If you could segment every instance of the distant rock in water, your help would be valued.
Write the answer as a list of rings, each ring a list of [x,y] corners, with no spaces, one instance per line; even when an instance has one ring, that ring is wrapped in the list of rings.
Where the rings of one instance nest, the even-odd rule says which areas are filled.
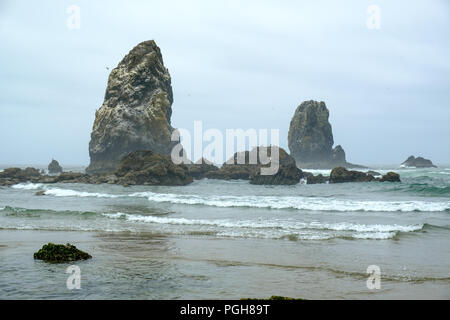
[[[340,146],[342,145],[339,145],[332,149],[332,157],[331,161],[334,165],[338,165],[339,164],[344,165],[348,162],[346,162],[346,157],[344,149]]]
[[[82,260],[87,260],[93,257],[89,254],[78,249],[74,246],[68,243],[66,245],[58,244],[48,243],[41,248],[38,252],[34,253],[34,259],[44,260],[46,262],[58,263],[75,261]]]
[[[185,185],[191,183],[193,180],[189,173],[187,166],[183,164],[175,164],[173,163],[170,155],[163,155],[155,153],[151,151],[136,151],[130,153],[121,160],[115,172],[117,179],[116,183],[124,185]]]
[[[229,159],[225,162],[219,170],[207,173],[206,177],[212,179],[220,179],[229,180],[238,179],[249,180],[250,184],[267,185],[288,185],[297,184],[303,176],[302,171],[296,167],[295,159],[288,154],[284,149],[275,146],[269,147],[256,147],[249,151],[237,152]],[[276,160],[274,155],[275,149],[278,154],[278,160]],[[269,173],[271,167],[275,170]],[[263,175],[263,170],[267,170]],[[263,156],[263,159],[259,156]]]
[[[105,173],[114,171],[122,158],[134,151],[141,150],[149,150],[161,154],[169,154],[176,143],[171,141],[171,136],[173,129],[170,122],[172,111],[173,96],[170,76],[168,70],[164,65],[162,56],[159,48],[153,40],[140,43],[130,51],[110,74],[103,104],[96,112],[89,148],[91,162],[86,172],[92,174]]]
[[[332,168],[337,166],[352,167],[360,167],[362,166],[347,163],[344,149],[339,145],[332,149],[334,142],[331,124],[329,122],[329,111],[324,102],[319,102],[311,100],[302,103],[298,106],[291,121],[288,136],[288,144],[290,152],[297,162],[297,165],[302,168]]]
[[[403,166],[412,167],[421,168],[438,167],[431,162],[433,161],[420,157],[415,158],[414,156],[410,156],[407,160],[402,163]]]
[[[52,159],[52,160],[48,166],[48,172],[51,174],[58,174],[62,172],[63,172],[63,169],[60,165],[57,160]]]

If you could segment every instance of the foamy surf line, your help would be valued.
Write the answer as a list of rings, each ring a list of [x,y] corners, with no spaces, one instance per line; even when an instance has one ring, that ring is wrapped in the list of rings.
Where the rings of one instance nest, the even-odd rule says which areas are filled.
[[[92,192],[78,191],[70,189],[56,188],[50,188],[49,186],[39,183],[34,184],[34,183],[22,183],[11,186],[12,188],[22,190],[34,190],[41,189],[44,191],[44,195],[48,195],[58,197],[88,197],[111,198],[116,198],[124,196],[122,195],[115,195],[103,193],[96,193]]]
[[[290,209],[316,211],[329,211],[352,212],[356,211],[377,212],[393,212],[397,211],[408,212],[414,211],[429,212],[438,212],[450,210],[450,201],[441,202],[423,201],[372,201],[341,199],[335,199],[316,197],[302,197],[282,196],[278,197],[268,196],[219,196],[209,195],[205,196],[177,194],[169,193],[139,192],[128,194],[113,194],[78,191],[70,189],[54,188],[50,188],[41,184],[30,184],[18,184],[13,186],[13,188],[27,190],[43,189],[45,195],[60,197],[88,197],[109,198],[132,197],[143,197],[153,202],[192,205],[198,205],[218,207],[242,207],[257,208],[280,209]]]
[[[305,223],[292,221],[288,220],[284,221],[275,220],[265,221],[259,221],[243,220],[239,221],[231,220],[218,220],[174,218],[136,215],[118,212],[113,214],[104,213],[103,216],[113,219],[122,219],[129,222],[167,225],[196,227],[197,233],[208,231],[207,236],[214,230],[214,235],[220,237],[263,238],[278,239],[301,240],[327,240],[335,238],[350,239],[370,239],[375,240],[392,239],[400,233],[406,233],[423,230],[424,224],[412,225],[381,225],[377,224],[371,225],[348,223],[325,223],[315,222]],[[183,231],[177,231],[183,233],[187,229],[182,228]]]
[[[280,197],[262,196],[205,196],[155,193],[151,192],[143,192],[130,195],[131,196],[143,196],[147,195],[149,201],[158,202],[166,202],[176,204],[199,205],[222,207],[245,207],[258,208],[281,209],[291,209],[317,211],[340,211],[344,212],[353,211],[390,212],[401,211],[406,212],[417,211],[430,212],[450,210],[450,201],[443,202],[417,201],[370,201],[322,198],[318,197],[296,197],[284,196]]]
[[[322,223],[315,221],[307,223],[301,222],[297,222],[290,220],[274,220],[264,221],[242,220],[219,220],[176,218],[137,215],[118,212],[120,213],[103,213],[103,216],[114,219],[124,219],[129,221],[161,224],[184,225],[195,225],[212,226],[226,228],[270,229],[275,229],[292,231],[309,229],[310,230],[350,231],[361,232],[411,232],[421,230],[424,226],[423,224],[411,225],[386,225],[376,224],[370,225],[349,223],[345,222],[339,223]]]

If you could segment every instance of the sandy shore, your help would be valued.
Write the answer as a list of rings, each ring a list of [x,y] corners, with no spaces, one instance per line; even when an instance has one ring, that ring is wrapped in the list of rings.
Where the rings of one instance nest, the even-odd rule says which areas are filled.
[[[277,249],[270,242],[245,240],[208,239],[204,237],[167,237],[161,234],[106,233],[45,231],[22,231],[0,230],[0,298],[7,299],[233,299],[248,297],[266,297],[277,295],[314,299],[450,299],[449,283],[444,281],[424,281],[382,280],[381,290],[367,290],[365,273],[339,271],[325,265],[309,266],[305,262],[314,260],[311,254],[314,249],[312,245],[306,245],[294,255],[286,250],[282,258],[267,253]],[[74,263],[81,269],[81,290],[69,290],[66,286],[68,264],[50,264],[34,260],[32,255],[46,242],[63,243],[69,242],[94,256],[91,260]],[[277,245],[280,252],[286,249],[281,242]]]

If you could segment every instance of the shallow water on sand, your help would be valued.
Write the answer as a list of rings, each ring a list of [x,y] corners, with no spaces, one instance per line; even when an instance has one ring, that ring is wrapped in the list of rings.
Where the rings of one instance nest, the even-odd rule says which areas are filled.
[[[0,189],[0,298],[39,298],[206,299],[232,299],[278,295],[307,298],[370,299],[397,298],[450,298],[450,168],[430,169],[394,169],[401,174],[402,183],[359,183],[285,186],[253,186],[244,181],[201,180],[184,187],[138,186],[126,188],[112,185],[56,184],[47,185],[26,183]],[[72,243],[91,254],[94,259],[76,263],[82,271],[82,290],[66,289],[66,269],[69,264],[49,264],[33,260],[33,255],[45,242]],[[381,270],[381,289],[369,290],[366,285],[368,265],[378,265]],[[44,196],[35,196],[37,190],[46,191]],[[393,169],[381,168],[378,172],[382,173]]]

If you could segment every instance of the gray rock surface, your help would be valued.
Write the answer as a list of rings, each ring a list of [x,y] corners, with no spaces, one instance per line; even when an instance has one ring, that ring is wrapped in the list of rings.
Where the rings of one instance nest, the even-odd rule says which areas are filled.
[[[379,178],[375,178],[371,173],[365,172],[349,170],[343,167],[336,167],[331,171],[329,181],[331,183],[359,182],[376,182],[374,181],[383,182],[401,182],[399,174],[393,172],[389,172]]]
[[[48,172],[51,174],[58,174],[62,172],[63,172],[63,169],[60,165],[57,160],[52,159],[52,160],[48,166]]]
[[[329,121],[329,111],[323,101],[320,102],[311,100],[305,101],[298,106],[291,120],[288,136],[288,144],[291,155],[295,158],[298,166],[302,168],[321,168],[319,169],[332,168],[339,166],[357,168],[361,166],[346,162],[346,155],[344,149],[339,145],[333,149],[334,140],[331,125]]]
[[[196,163],[186,164],[186,165],[189,171],[190,177],[191,175],[194,179],[199,180],[205,178],[208,173],[211,172],[219,170],[220,169],[211,162],[206,159],[202,158],[195,162]]]
[[[331,161],[332,151],[332,147],[334,143],[331,125],[328,120],[329,118],[329,112],[324,102],[319,102],[311,100],[302,103],[298,106],[291,121],[288,136],[288,145],[292,156],[300,163],[327,162]]]
[[[122,159],[114,174],[117,178],[116,184],[117,183],[124,185],[185,185],[190,183],[194,180],[189,174],[187,166],[183,164],[175,164],[173,163],[170,155],[163,155],[155,153],[151,151],[135,151],[130,153]]]
[[[424,157],[419,157],[409,156],[407,160],[402,163],[402,165],[409,167],[423,168],[436,167],[432,162],[431,160],[423,158]]]
[[[296,167],[295,159],[288,154],[285,150],[276,146],[266,147],[255,147],[250,151],[237,152],[221,166],[219,170],[208,172],[205,176],[210,179],[216,179],[231,180],[236,179],[249,180],[250,184],[267,185],[288,185],[297,184],[303,176],[303,172]],[[261,174],[261,168],[266,168],[270,165],[274,167],[277,166],[279,170],[271,174]],[[270,159],[269,164],[263,164],[259,156],[261,150],[263,155],[267,155]],[[278,152],[278,161],[272,156],[273,148],[276,148]],[[257,159],[254,164],[250,159]],[[239,158],[244,160],[240,163]]]
[[[171,142],[172,127],[170,121],[172,110],[173,96],[170,76],[168,70],[164,65],[162,56],[159,48],[153,40],[140,43],[130,51],[110,74],[103,104],[96,112],[89,147],[91,162],[86,172],[92,174],[105,173],[114,171],[122,158],[131,152],[139,150],[149,150],[161,154],[170,154],[175,142]]]

